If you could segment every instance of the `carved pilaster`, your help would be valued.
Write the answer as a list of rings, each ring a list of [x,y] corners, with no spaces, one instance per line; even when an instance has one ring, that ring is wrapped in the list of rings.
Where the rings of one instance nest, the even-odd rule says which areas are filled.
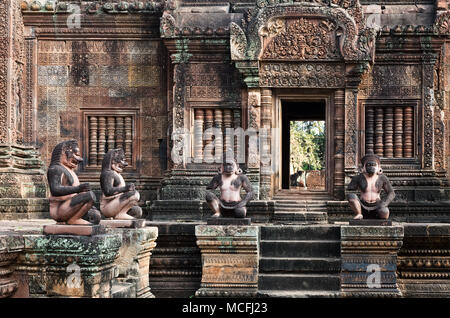
[[[272,106],[272,89],[261,89],[261,126],[262,130],[260,132],[260,158],[261,162],[260,169],[261,173],[260,186],[260,199],[265,200],[269,199],[271,195],[271,179],[272,173],[271,158],[272,160],[271,151],[271,143],[272,139],[271,132]]]
[[[334,102],[335,108],[335,132],[334,139],[335,137],[334,167],[334,194],[336,198],[343,199],[344,195],[345,176],[344,169],[344,165],[345,155],[344,157],[345,137],[345,91],[342,89],[340,89],[335,92]]]
[[[430,170],[434,169],[434,116],[435,111],[434,98],[434,92],[433,88],[434,82],[434,59],[431,58],[425,61],[424,60],[423,69],[423,116],[424,120],[423,153],[423,160],[422,165],[423,169]]]
[[[259,89],[249,89],[248,94],[248,128],[249,134],[248,157],[248,166],[251,168],[259,168],[260,162],[258,147],[258,133],[261,123],[261,94]]]
[[[345,160],[345,170],[350,172],[356,170],[357,166],[357,145],[357,131],[358,127],[357,122],[357,90],[352,88],[345,90],[345,154],[344,152]]]

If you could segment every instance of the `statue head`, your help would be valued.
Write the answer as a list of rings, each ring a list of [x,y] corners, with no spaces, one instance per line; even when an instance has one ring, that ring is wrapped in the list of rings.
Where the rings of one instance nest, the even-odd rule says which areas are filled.
[[[70,169],[75,169],[83,160],[78,144],[76,140],[69,140],[60,143],[53,149],[51,161],[50,166],[54,165],[61,164]]]
[[[128,167],[128,163],[127,163],[125,158],[125,154],[123,150],[123,149],[118,148],[120,149],[115,149],[109,150],[107,154],[105,156],[102,163],[102,170],[112,170],[120,174],[127,165]]]
[[[239,174],[240,169],[239,168],[234,158],[232,153],[228,153],[227,151],[227,153],[223,155],[223,161],[222,163],[220,172],[223,174],[231,175],[235,173],[235,174]]]
[[[382,170],[381,168],[381,164],[379,156],[375,155],[370,149],[366,154],[361,160],[361,163],[363,167],[363,173],[364,171],[371,176],[375,174],[381,174]]]

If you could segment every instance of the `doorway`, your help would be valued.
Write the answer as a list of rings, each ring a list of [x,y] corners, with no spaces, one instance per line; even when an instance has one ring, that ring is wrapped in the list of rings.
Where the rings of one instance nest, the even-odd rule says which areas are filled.
[[[326,119],[326,104],[325,100],[300,101],[281,100],[282,138],[281,152],[282,150],[281,181],[282,189],[317,192],[321,192],[326,191],[327,162],[326,155],[326,138],[327,134]]]

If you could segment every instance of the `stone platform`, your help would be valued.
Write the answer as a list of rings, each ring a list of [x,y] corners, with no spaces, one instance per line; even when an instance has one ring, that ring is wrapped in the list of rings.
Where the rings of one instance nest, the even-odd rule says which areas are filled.
[[[251,224],[251,219],[249,218],[227,218],[223,217],[217,218],[218,217],[213,218],[213,217],[207,219],[207,225],[240,225],[247,226]]]
[[[100,221],[100,225],[102,225],[106,227],[115,228],[141,228],[145,227],[145,224],[146,220],[144,219],[124,220],[112,220],[106,219],[108,220],[102,220]]]
[[[43,233],[47,235],[67,235],[86,236],[90,236],[97,235],[105,233],[105,227],[101,225],[76,225],[56,224],[51,225],[45,225],[43,228]]]
[[[359,219],[361,220],[355,219],[353,219],[349,221],[349,225],[362,226],[392,226],[392,222],[391,220],[373,219]]]

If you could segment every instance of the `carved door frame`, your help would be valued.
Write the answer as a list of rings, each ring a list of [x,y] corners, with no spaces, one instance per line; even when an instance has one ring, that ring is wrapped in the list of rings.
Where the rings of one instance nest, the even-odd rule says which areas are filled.
[[[335,127],[333,119],[334,115],[334,105],[333,90],[323,89],[311,89],[297,88],[281,89],[272,89],[274,97],[272,127],[279,129],[279,140],[272,139],[272,160],[274,160],[274,180],[272,187],[274,193],[282,189],[281,176],[283,152],[282,149],[282,102],[287,100],[299,102],[316,101],[325,101],[325,122],[326,144],[325,162],[326,176],[325,192],[332,195],[333,191],[334,169],[333,159],[334,153],[334,141],[333,136],[335,133]]]

